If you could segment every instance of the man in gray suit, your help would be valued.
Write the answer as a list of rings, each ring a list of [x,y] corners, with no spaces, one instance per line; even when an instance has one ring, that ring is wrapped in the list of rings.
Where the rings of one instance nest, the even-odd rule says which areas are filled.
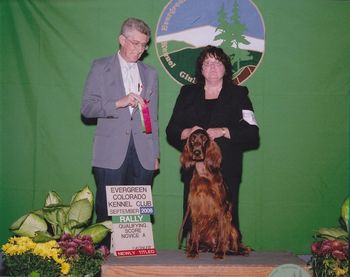
[[[115,55],[95,60],[91,68],[86,81],[81,108],[81,114],[87,118],[97,118],[97,126],[95,132],[92,163],[96,186],[96,205],[97,223],[108,219],[106,204],[106,185],[137,185],[152,184],[154,171],[159,169],[158,106],[158,76],[156,71],[151,67],[139,61],[143,53],[147,50],[150,36],[150,29],[146,23],[136,18],[130,18],[123,23],[119,37],[120,49]],[[147,115],[141,112],[148,108],[151,125],[147,120]]]

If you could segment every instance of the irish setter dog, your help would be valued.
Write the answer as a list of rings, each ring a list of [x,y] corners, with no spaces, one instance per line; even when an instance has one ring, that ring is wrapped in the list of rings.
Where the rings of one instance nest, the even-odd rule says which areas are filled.
[[[232,218],[231,211],[232,205],[228,199],[227,188],[223,181],[223,178],[220,170],[221,158],[221,152],[216,142],[210,139],[206,131],[199,128],[191,134],[187,141],[180,158],[181,163],[184,168],[194,168],[193,175],[190,184],[187,210],[186,214],[190,216],[192,226],[187,240],[186,251],[188,257],[196,257],[201,252],[205,251],[214,252],[214,258],[223,258],[225,254],[236,254],[247,255],[250,251],[240,243],[240,239],[238,231],[232,223]]]

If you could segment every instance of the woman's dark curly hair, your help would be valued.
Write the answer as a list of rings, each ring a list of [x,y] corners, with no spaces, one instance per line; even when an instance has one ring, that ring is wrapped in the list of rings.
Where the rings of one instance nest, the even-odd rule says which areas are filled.
[[[228,56],[221,48],[209,45],[203,49],[198,58],[196,64],[196,83],[199,84],[205,84],[205,79],[202,73],[202,68],[204,60],[208,57],[208,56],[213,57],[219,61],[222,62],[225,68],[224,81],[232,82],[232,66],[230,60]]]

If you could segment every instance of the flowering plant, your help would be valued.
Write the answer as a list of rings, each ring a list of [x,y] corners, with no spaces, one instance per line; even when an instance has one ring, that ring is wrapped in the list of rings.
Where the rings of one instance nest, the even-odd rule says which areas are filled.
[[[4,263],[7,268],[9,274],[15,276],[27,276],[34,272],[48,276],[58,276],[66,274],[70,271],[70,265],[67,260],[62,255],[62,251],[58,243],[54,240],[44,243],[34,243],[30,237],[13,237],[8,240],[8,242],[2,246],[2,250],[4,253]]]
[[[18,276],[93,276],[98,273],[105,258],[109,255],[108,247],[102,246],[96,249],[95,245],[101,242],[106,235],[111,231],[111,221],[107,221],[90,225],[92,215],[93,199],[92,193],[88,187],[84,187],[83,189],[73,195],[72,199],[69,205],[64,205],[59,195],[56,192],[50,191],[47,197],[43,208],[29,213],[21,217],[12,224],[10,229],[17,237],[10,238],[7,243],[2,246],[2,251],[4,254],[4,264],[9,275]]]
[[[98,273],[102,264],[104,260],[109,254],[109,249],[103,245],[96,250],[91,237],[87,235],[80,237],[79,235],[73,236],[67,234],[63,234],[60,239],[58,243],[63,252],[63,255],[68,261],[71,265],[71,269],[70,274],[73,276],[84,276],[89,275],[93,276]]]
[[[91,236],[72,236],[68,234],[63,234],[59,241],[53,240],[43,243],[36,243],[29,237],[11,237],[8,242],[1,247],[4,254],[4,263],[10,275],[17,276],[45,276],[49,277],[54,276],[93,276],[98,273],[105,258],[109,255],[109,251],[107,247],[103,246],[97,249],[95,249]]]
[[[313,269],[314,273],[316,277],[344,277],[349,276],[348,272],[349,266],[348,247],[348,243],[340,240],[325,240],[319,241],[313,243],[311,247],[312,252],[311,265]]]
[[[311,246],[311,252],[312,254],[310,262],[315,277],[345,277],[349,276],[349,249],[348,238],[349,234],[348,232],[349,210],[349,198],[347,198],[342,205],[340,221],[342,228],[322,228],[317,231],[314,237],[315,241]]]

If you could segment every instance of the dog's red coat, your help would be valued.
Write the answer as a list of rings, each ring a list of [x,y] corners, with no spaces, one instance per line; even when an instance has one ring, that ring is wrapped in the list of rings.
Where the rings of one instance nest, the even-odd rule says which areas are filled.
[[[190,184],[190,189],[188,197],[188,210],[191,220],[192,227],[187,242],[186,251],[188,257],[196,257],[200,251],[207,251],[214,252],[214,258],[222,258],[229,252],[233,254],[248,254],[249,250],[241,245],[238,231],[232,223],[232,219],[231,210],[232,206],[227,196],[227,189],[220,171],[221,157],[220,149],[216,143],[210,139],[205,130],[199,129],[192,133],[188,139],[180,158],[182,166],[186,168],[194,167],[194,172]]]

